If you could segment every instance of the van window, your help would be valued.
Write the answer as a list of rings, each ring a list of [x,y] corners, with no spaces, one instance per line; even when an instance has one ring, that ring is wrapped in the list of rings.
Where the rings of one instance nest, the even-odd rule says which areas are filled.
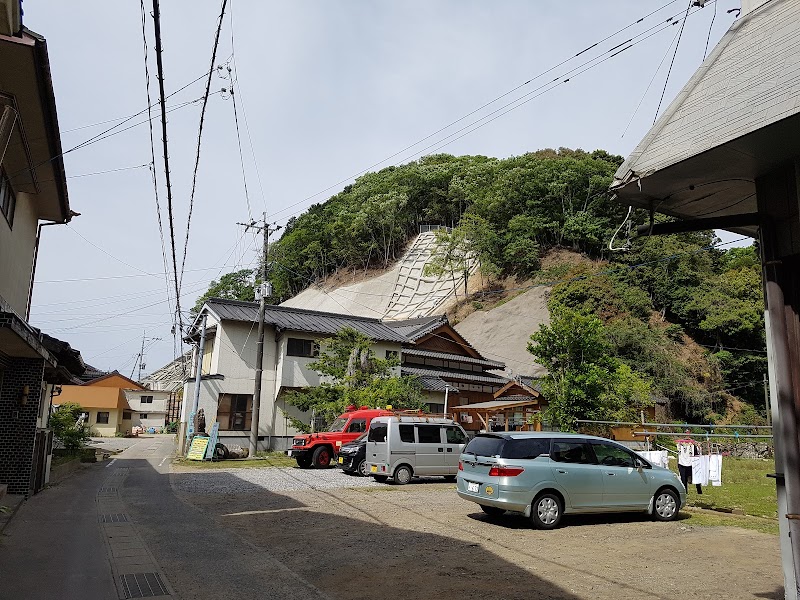
[[[441,443],[440,426],[417,426],[418,443]]]
[[[583,464],[596,464],[593,453],[589,444],[583,441],[575,440],[576,441],[556,440],[552,443],[551,459],[557,462]]]
[[[401,441],[407,443],[414,443],[414,425],[404,425],[400,424],[399,427],[399,432]]]
[[[631,468],[635,466],[634,457],[631,453],[618,446],[612,444],[601,442],[593,442],[593,448],[599,463],[606,466],[615,466]]]
[[[452,426],[446,427],[446,440],[448,444],[461,444],[466,442],[466,436],[460,428]]]
[[[501,456],[504,458],[515,459],[534,459],[543,454],[549,454],[551,439],[547,438],[536,438],[509,439],[503,447]]]
[[[366,419],[354,419],[349,425],[346,432],[353,433],[360,433],[366,431]]]
[[[466,453],[472,454],[476,456],[484,456],[489,457],[500,456],[503,446],[505,443],[505,439],[500,437],[488,435],[478,435],[470,441],[464,451]]]
[[[369,430],[368,439],[369,442],[386,442],[387,432],[387,425],[384,423],[372,423]]]

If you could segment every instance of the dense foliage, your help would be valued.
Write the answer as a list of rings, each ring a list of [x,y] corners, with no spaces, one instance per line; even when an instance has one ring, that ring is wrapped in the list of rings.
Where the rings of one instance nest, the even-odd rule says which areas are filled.
[[[416,378],[393,376],[392,368],[398,364],[397,359],[382,359],[377,357],[372,349],[373,340],[352,328],[344,328],[334,336],[320,341],[320,353],[317,360],[308,365],[325,379],[321,385],[288,392],[286,401],[305,412],[311,412],[329,422],[344,412],[347,406],[383,408],[389,405],[396,409],[423,409],[425,400],[420,383]],[[308,431],[308,424],[289,416],[293,426],[300,431]]]
[[[69,455],[74,455],[81,449],[90,438],[89,426],[84,422],[77,423],[83,410],[79,404],[70,402],[66,402],[55,409],[50,418],[50,427],[52,428],[55,439],[60,442]]]
[[[270,273],[275,301],[286,299],[340,269],[362,270],[385,267],[400,256],[421,225],[446,225],[449,229],[437,231],[439,246],[426,272],[458,280],[464,279],[464,256],[478,257],[483,276],[565,281],[553,289],[550,300],[551,313],[568,310],[599,319],[604,348],[611,362],[599,364],[602,386],[586,392],[592,403],[580,410],[582,415],[619,412],[615,407],[596,403],[624,378],[638,392],[640,382],[649,386],[652,396],[666,401],[673,417],[704,421],[719,419],[729,410],[732,395],[748,401],[747,420],[757,421],[764,412],[761,380],[766,368],[760,265],[754,248],[722,250],[711,247],[718,242],[712,232],[635,238],[627,252],[610,253],[606,246],[627,211],[606,192],[621,158],[600,150],[589,152],[563,149],[538,151],[506,159],[471,156],[432,155],[417,161],[364,175],[324,203],[317,204],[287,224],[282,237],[270,247]],[[252,300],[251,273],[240,271],[221,278],[206,295]],[[568,248],[589,258],[580,264],[553,265],[543,278],[541,260],[552,248]],[[570,396],[581,386],[593,384],[588,371],[573,381],[566,373],[556,396],[579,404],[586,399]],[[339,410],[341,394],[327,397]],[[646,217],[634,213],[634,226]],[[564,423],[577,415],[564,413]],[[332,394],[327,387],[314,394]]]

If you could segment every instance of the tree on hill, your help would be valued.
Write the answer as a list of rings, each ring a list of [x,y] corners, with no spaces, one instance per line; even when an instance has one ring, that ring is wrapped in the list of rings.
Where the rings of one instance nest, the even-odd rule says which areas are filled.
[[[206,301],[211,298],[217,298],[246,301],[254,301],[255,295],[252,269],[241,269],[239,271],[228,273],[220,277],[219,281],[215,280],[210,283],[207,291],[199,297],[191,311],[192,316],[198,314]]]
[[[329,422],[344,412],[349,405],[383,408],[389,405],[396,409],[425,409],[425,399],[418,378],[393,376],[391,368],[398,365],[397,359],[382,359],[377,357],[372,349],[373,340],[353,328],[343,328],[333,337],[320,341],[320,353],[317,360],[308,365],[325,379],[321,385],[289,392],[286,398],[287,402],[305,412],[311,412]],[[309,431],[307,423],[289,416],[292,426],[301,431]]]

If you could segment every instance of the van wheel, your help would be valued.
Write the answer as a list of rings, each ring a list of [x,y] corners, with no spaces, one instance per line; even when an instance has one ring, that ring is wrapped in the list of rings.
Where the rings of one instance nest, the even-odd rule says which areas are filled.
[[[658,521],[671,521],[676,519],[678,515],[678,510],[679,502],[675,492],[670,489],[662,489],[654,496],[653,505],[653,518]]]
[[[534,526],[538,529],[543,529],[548,530],[556,528],[559,524],[561,520],[563,509],[560,498],[552,493],[545,493],[535,499],[532,506],[531,517]]]
[[[482,510],[486,514],[491,517],[498,517],[506,513],[506,510],[498,507],[483,505],[479,505]]]
[[[362,459],[358,464],[356,471],[359,475],[363,477],[367,476],[367,464],[365,459]]]
[[[394,475],[394,481],[396,484],[403,485],[408,484],[411,480],[413,475],[411,470],[408,466],[402,465],[396,469]]]
[[[315,468],[329,468],[332,456],[331,455],[331,450],[326,446],[321,446],[314,450],[313,454],[312,463]]]
[[[388,476],[382,475],[373,475],[373,478],[379,483],[384,483],[388,480]]]

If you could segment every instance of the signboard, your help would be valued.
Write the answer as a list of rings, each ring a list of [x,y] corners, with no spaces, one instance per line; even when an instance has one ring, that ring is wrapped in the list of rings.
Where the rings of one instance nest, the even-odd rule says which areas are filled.
[[[215,421],[212,426],[210,436],[210,440],[207,449],[206,454],[206,458],[213,460],[216,444],[217,446],[219,427],[219,422]]]
[[[193,438],[187,457],[188,460],[204,460],[207,449],[210,441],[208,437],[200,437],[198,436]]]

